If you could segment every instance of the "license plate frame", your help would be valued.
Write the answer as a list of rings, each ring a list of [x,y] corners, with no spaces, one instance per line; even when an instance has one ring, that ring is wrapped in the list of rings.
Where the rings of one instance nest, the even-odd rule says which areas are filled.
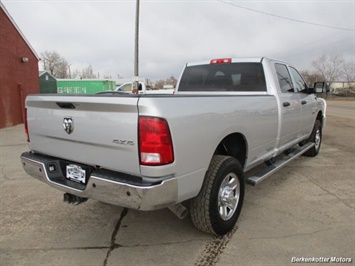
[[[86,169],[83,168],[79,165],[73,164],[70,164],[66,165],[66,178],[72,181],[82,184],[86,184]]]

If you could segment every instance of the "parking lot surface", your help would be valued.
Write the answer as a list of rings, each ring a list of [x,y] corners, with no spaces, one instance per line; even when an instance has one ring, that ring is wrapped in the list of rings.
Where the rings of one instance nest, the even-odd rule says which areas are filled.
[[[214,237],[196,230],[188,217],[180,221],[168,210],[149,212],[140,212],[106,204],[92,200],[78,206],[68,205],[62,201],[63,193],[54,189],[27,175],[22,169],[19,158],[20,154],[28,149],[22,125],[0,129],[0,265],[192,265],[286,265],[295,262],[305,262],[305,259],[332,259],[335,265],[343,259],[349,259],[354,263],[355,251],[355,102],[342,102],[330,101],[328,107],[328,117],[320,153],[316,158],[300,157],[256,187],[247,186],[243,210],[234,231],[223,237]]]

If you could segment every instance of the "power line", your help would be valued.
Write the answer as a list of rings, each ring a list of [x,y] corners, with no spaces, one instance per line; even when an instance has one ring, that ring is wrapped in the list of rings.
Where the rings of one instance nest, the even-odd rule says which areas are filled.
[[[234,3],[228,2],[221,0],[216,0],[216,1],[243,9],[245,9],[254,12],[270,16],[283,19],[306,24],[323,27],[341,30],[354,32],[355,30],[353,29],[344,28],[327,25],[317,23],[309,22],[301,20],[285,17],[278,15],[273,14],[257,10],[239,5]]]

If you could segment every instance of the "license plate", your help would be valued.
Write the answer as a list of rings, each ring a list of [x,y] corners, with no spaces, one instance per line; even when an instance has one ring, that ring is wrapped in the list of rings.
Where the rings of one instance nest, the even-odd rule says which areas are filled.
[[[77,165],[71,164],[66,166],[66,178],[76,182],[85,184],[86,178],[86,170],[81,167]]]

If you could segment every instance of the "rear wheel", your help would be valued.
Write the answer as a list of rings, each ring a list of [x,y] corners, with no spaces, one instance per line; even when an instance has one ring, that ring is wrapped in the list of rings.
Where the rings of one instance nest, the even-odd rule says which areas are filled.
[[[238,160],[232,157],[217,155],[213,157],[206,175],[204,183],[199,195],[190,201],[190,212],[192,221],[197,228],[203,231],[217,235],[223,235],[233,229],[239,216],[243,204],[244,194],[244,179],[243,170]]]
[[[308,142],[312,142],[316,144],[311,148],[311,149],[304,153],[305,156],[314,157],[318,155],[321,146],[322,136],[322,129],[321,122],[318,120],[316,120],[313,130],[310,136],[307,141]]]

